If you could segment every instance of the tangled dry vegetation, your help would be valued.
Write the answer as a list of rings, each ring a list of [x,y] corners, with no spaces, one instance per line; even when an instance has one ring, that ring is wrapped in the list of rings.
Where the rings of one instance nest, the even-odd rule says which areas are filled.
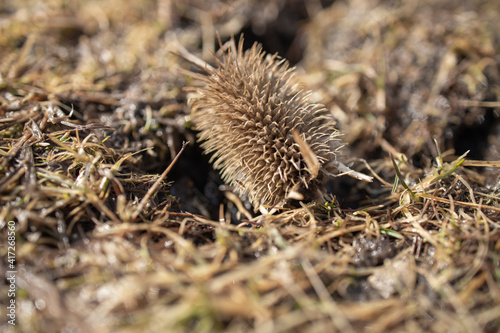
[[[3,279],[0,285],[0,328],[2,332],[180,332],[184,331],[329,332],[496,332],[500,331],[500,24],[496,16],[500,7],[492,1],[309,1],[297,0],[205,2],[196,0],[118,1],[7,0],[0,4],[0,198],[1,276],[8,272],[6,240],[9,220],[17,225],[15,245],[17,277],[16,327],[6,323],[9,283]],[[364,183],[345,177],[334,178],[326,186],[332,194],[330,202],[309,203],[271,215],[252,215],[247,199],[237,197],[212,169],[196,142],[186,101],[190,65],[174,54],[180,45],[207,62],[214,62],[210,50],[216,50],[215,31],[225,40],[244,32],[246,41],[259,40],[269,53],[278,52],[297,65],[298,80],[312,92],[311,101],[325,104],[332,113],[345,143],[343,160],[354,169],[374,176],[374,183]]]

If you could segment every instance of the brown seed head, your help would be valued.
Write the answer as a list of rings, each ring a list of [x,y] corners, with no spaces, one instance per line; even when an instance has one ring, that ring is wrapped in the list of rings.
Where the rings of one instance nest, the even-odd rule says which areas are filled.
[[[218,68],[206,68],[208,75],[200,77],[204,83],[204,87],[200,88],[196,97],[190,100],[193,111],[193,120],[196,129],[200,131],[199,140],[206,153],[213,153],[212,160],[215,168],[221,170],[223,179],[233,185],[241,192],[247,193],[252,204],[257,208],[261,205],[271,205],[282,204],[291,198],[317,199],[322,193],[322,183],[326,177],[336,171],[335,152],[340,145],[331,115],[323,106],[308,102],[308,93],[297,88],[291,81],[293,71],[285,60],[280,60],[277,55],[266,55],[257,43],[244,53],[241,38],[237,50],[233,43],[218,62]]]

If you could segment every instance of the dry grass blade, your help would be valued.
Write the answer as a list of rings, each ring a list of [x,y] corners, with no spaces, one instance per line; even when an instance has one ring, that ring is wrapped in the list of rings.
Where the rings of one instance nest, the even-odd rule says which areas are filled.
[[[404,189],[408,191],[414,198],[416,197],[415,194],[409,187],[404,180],[404,179],[396,162],[392,156],[390,156],[395,171],[396,173],[396,178],[393,187],[393,192],[396,192],[397,186],[400,181]]]
[[[489,167],[500,168],[500,161],[486,161],[470,160],[466,160],[463,162],[463,166],[483,167]]]
[[[170,164],[163,172],[153,185],[148,191],[135,210],[131,216],[131,220],[135,220],[142,212],[151,197],[155,193],[158,188],[160,184],[170,171],[177,161],[188,143],[184,142],[182,147],[174,158]]]
[[[293,137],[295,141],[299,146],[300,151],[307,166],[307,170],[311,175],[311,179],[315,179],[318,175],[321,165],[318,160],[316,156],[309,146],[300,135],[296,129],[292,130]]]

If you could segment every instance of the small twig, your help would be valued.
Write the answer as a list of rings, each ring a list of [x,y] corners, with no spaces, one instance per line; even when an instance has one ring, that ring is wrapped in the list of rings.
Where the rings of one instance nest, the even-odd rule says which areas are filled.
[[[188,51],[183,45],[178,42],[176,44],[177,48],[177,52],[172,52],[172,54],[174,54],[184,59],[199,68],[202,69],[214,70],[214,68],[210,65],[201,59],[197,57]]]
[[[137,207],[135,211],[131,216],[131,220],[134,221],[143,210],[151,196],[155,193],[160,184],[170,171],[175,164],[182,153],[185,147],[189,142],[183,142],[182,148],[180,150],[170,164],[153,185],[148,191],[141,201]]]
[[[361,161],[363,162],[367,169],[371,172],[373,176],[383,184],[389,187],[392,187],[392,185],[388,182],[381,178],[373,169],[368,163],[366,160],[362,159]]]

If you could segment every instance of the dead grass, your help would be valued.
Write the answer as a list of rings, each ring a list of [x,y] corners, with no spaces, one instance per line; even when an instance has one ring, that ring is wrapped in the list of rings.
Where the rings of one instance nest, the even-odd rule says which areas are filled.
[[[351,1],[321,8],[320,2],[284,1],[233,1],[229,6],[218,2],[184,1],[127,2],[127,7],[117,0],[56,2],[13,1],[0,5],[0,221],[2,245],[7,238],[7,221],[16,222],[17,326],[0,321],[2,332],[175,332],[179,331],[334,332],[497,332],[500,328],[500,130],[499,112],[500,64],[498,5],[478,0],[459,5],[452,1],[404,2]],[[257,14],[277,8],[280,20],[297,18],[291,8],[307,6],[307,15],[290,47],[291,54],[301,47],[304,55],[298,67],[304,85],[315,92],[311,97],[331,109],[348,144],[345,155],[352,156],[353,167],[377,178],[369,185],[341,177],[332,181],[333,200],[267,215],[251,216],[249,206],[225,188],[199,152],[190,123],[184,88],[191,82],[181,69],[189,66],[171,53],[180,44],[209,61],[216,29],[224,39],[245,29],[267,29],[265,38],[280,36],[273,18]],[[6,318],[8,282],[0,283],[1,318]],[[0,247],[2,277],[8,272],[7,247]]]

